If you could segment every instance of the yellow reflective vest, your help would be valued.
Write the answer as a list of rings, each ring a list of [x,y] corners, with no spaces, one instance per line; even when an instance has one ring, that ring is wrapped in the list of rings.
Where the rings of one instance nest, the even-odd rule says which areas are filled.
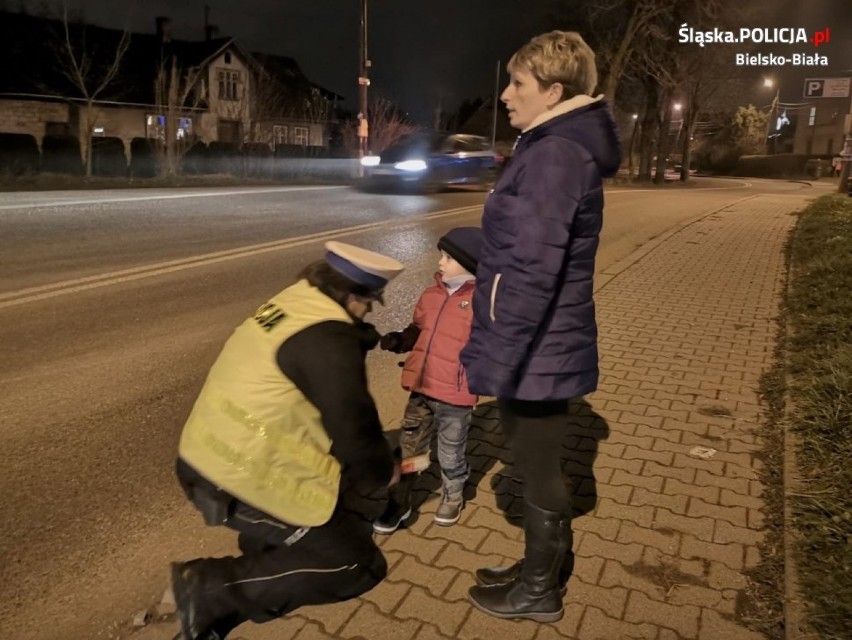
[[[340,478],[340,464],[330,453],[331,441],[323,427],[319,412],[281,371],[276,360],[277,349],[291,336],[313,325],[331,320],[353,323],[352,319],[341,306],[303,279],[272,298],[233,332],[213,366],[183,430],[179,446],[180,457],[211,482],[240,500],[283,521],[297,526],[318,526],[328,521],[336,505]]]

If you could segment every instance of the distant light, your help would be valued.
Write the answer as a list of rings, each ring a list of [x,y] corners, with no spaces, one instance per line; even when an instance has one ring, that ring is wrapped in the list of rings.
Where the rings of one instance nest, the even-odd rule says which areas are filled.
[[[764,87],[768,87],[770,88],[774,86],[774,81],[770,78],[764,78],[763,85]]]
[[[418,172],[427,170],[427,165],[425,161],[421,160],[408,160],[401,162],[397,163],[393,166],[398,170],[410,172]]]
[[[681,110],[682,106],[682,104],[678,102],[676,103],[674,103],[673,106],[674,110],[679,111]]]
[[[635,113],[631,115],[633,120],[637,120],[639,116],[637,116],[639,115]]]
[[[367,167],[377,166],[380,162],[380,156],[369,155],[363,157],[360,161],[361,165]]]

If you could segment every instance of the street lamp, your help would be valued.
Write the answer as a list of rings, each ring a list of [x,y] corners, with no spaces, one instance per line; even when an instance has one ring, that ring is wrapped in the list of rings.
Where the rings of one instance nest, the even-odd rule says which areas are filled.
[[[767,155],[772,153],[771,137],[772,125],[779,102],[780,86],[777,86],[775,95],[770,106],[767,123],[766,132],[766,145]],[[768,77],[764,79],[763,86],[770,89],[776,85],[773,79]]]

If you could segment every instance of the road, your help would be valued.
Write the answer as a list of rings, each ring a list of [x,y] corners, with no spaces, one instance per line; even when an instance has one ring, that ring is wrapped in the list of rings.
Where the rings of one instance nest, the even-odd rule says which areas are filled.
[[[408,266],[388,290],[388,305],[370,317],[382,332],[406,326],[415,300],[437,265],[436,239],[452,226],[478,224],[485,193],[459,192],[428,196],[362,194],[342,187],[283,187],[277,188],[85,191],[3,194],[0,209],[0,447],[4,459],[0,493],[0,637],[27,640],[115,637],[133,614],[156,601],[166,585],[169,561],[232,551],[234,539],[227,531],[207,528],[183,498],[172,471],[181,426],[208,369],[231,330],[271,294],[290,283],[300,267],[321,255],[324,240],[339,239],[393,255]],[[798,192],[807,185],[772,181],[702,180],[699,188],[609,189],[598,271],[603,270],[685,222],[759,192]],[[396,355],[374,352],[369,359],[371,385],[387,428],[396,428],[404,404]]]

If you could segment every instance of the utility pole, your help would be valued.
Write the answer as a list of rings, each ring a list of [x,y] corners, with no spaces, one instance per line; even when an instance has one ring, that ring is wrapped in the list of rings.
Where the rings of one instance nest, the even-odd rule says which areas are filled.
[[[364,158],[368,153],[369,126],[368,121],[368,88],[369,84],[368,73],[371,63],[368,57],[367,46],[367,0],[361,0],[360,7],[360,36],[359,45],[360,65],[358,82],[359,86],[359,112],[358,116],[359,122],[358,132],[359,142],[359,159]]]

